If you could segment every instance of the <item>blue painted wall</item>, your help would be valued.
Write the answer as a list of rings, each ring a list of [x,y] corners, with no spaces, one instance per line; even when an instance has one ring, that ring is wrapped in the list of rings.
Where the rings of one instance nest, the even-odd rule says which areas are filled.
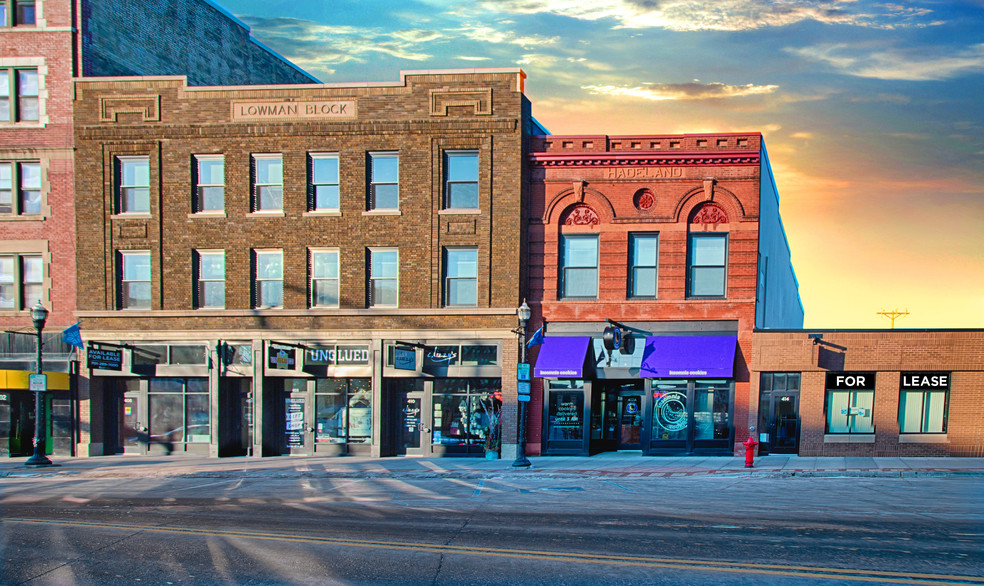
[[[317,83],[318,80],[250,36],[250,28],[212,0],[81,0],[82,22],[82,74],[88,77],[148,75],[186,75],[189,85],[241,85]]]
[[[766,149],[763,139],[761,154],[761,162],[758,276],[755,327],[761,329],[771,329],[775,328],[794,329],[803,328],[804,312],[798,288],[798,282],[793,269],[788,241],[782,223],[779,208],[779,198]]]

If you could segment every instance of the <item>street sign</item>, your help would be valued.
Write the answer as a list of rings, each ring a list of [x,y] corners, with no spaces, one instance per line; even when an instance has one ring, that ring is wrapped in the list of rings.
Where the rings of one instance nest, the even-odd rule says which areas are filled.
[[[518,363],[517,368],[517,381],[530,381],[530,363]]]
[[[529,402],[530,400],[530,395],[518,395],[518,402]]]
[[[47,390],[47,383],[45,374],[29,374],[29,391],[42,392]]]
[[[518,395],[530,395],[531,391],[531,383],[529,382],[520,381],[516,384],[518,384]]]

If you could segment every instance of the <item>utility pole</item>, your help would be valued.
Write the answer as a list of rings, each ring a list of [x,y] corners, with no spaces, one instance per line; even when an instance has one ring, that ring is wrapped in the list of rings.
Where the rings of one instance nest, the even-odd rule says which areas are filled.
[[[894,329],[895,320],[901,317],[908,316],[909,312],[907,310],[903,311],[894,310],[890,311],[886,311],[876,312],[876,314],[889,318],[891,324],[889,329]]]

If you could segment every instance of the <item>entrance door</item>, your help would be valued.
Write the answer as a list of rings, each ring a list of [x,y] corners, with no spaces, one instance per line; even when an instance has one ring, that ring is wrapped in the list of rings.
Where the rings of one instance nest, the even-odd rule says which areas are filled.
[[[253,418],[252,399],[250,390],[251,378],[220,378],[220,386],[219,405],[220,409],[219,426],[219,457],[251,455],[253,429]]]
[[[396,431],[396,455],[422,456],[428,447],[426,443],[429,437],[429,430],[425,425],[426,412],[425,408],[424,393],[417,391],[407,392],[399,392],[397,398],[397,415],[394,419],[399,427]]]
[[[117,395],[118,407],[118,431],[119,435],[117,445],[123,454],[147,454],[149,446],[149,437],[147,425],[148,417],[145,401],[139,392],[126,392]]]
[[[643,393],[639,391],[621,391],[618,397],[618,409],[619,417],[617,450],[641,450],[641,434],[643,415]]]
[[[312,418],[309,412],[311,407],[308,400],[308,392],[290,392],[285,394],[285,402],[284,406],[285,422],[284,453],[288,455],[309,455],[313,452],[314,434],[314,429],[311,423]]]
[[[773,394],[771,410],[772,415],[769,433],[770,447],[770,453],[787,453],[794,454],[798,453],[799,426],[798,407],[798,394]]]

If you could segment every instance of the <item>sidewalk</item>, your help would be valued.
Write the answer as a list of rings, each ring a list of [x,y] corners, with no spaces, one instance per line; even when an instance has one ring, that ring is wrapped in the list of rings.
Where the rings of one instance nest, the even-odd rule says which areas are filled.
[[[852,477],[912,478],[921,477],[984,477],[984,458],[926,458],[804,457],[776,454],[756,458],[754,468],[744,468],[744,457],[645,457],[635,453],[604,453],[590,457],[532,457],[530,468],[512,468],[512,461],[475,458],[429,458],[395,457],[386,458],[334,457],[206,458],[194,456],[106,456],[87,458],[52,457],[53,467],[33,468],[25,466],[26,457],[0,459],[0,478],[55,477],[108,478],[160,477],[220,478],[252,477],[285,478],[333,477],[341,478],[517,478],[526,476],[562,478],[566,477],[647,478],[691,476]]]

